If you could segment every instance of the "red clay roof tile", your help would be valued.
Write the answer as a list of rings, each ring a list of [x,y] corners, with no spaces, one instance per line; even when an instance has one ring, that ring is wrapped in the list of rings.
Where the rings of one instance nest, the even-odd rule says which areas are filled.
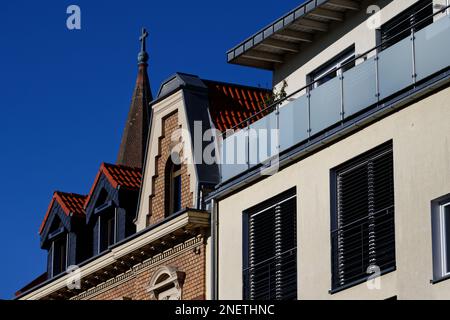
[[[50,213],[54,205],[55,201],[60,205],[66,215],[69,216],[71,213],[74,216],[85,216],[84,206],[87,196],[71,193],[67,193],[56,191],[54,193],[51,201],[39,230],[39,234],[41,234],[48,219]]]
[[[101,176],[105,175],[108,180],[114,188],[121,187],[133,190],[137,190],[140,188],[142,176],[141,175],[142,170],[139,168],[135,168],[118,165],[115,165],[106,163],[102,163],[93,185],[85,203],[85,207],[87,206],[90,199]]]
[[[223,132],[238,125],[247,118],[263,110],[266,106],[266,100],[270,97],[271,91],[266,89],[256,88],[205,80],[204,82],[207,86],[209,91],[210,109],[211,117],[216,129]],[[266,114],[263,112],[250,121],[253,122],[259,119]],[[244,127],[245,125],[240,126]]]
[[[66,215],[81,216],[85,216],[85,208],[90,199],[95,188],[102,174],[104,174],[113,187],[114,188],[121,187],[133,190],[139,190],[141,183],[141,168],[134,168],[118,165],[103,163],[100,168],[90,192],[88,196],[71,193],[55,192],[53,196],[43,221],[39,230],[39,234],[41,234],[47,221],[55,201],[61,206]]]

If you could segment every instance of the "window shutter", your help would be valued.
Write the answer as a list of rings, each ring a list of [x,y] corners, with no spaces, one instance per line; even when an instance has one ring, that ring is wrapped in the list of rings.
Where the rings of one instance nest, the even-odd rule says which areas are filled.
[[[433,22],[433,4],[432,0],[421,0],[386,23],[381,28],[381,40],[383,44],[380,50],[384,50],[407,37],[410,36],[413,25],[416,32],[424,28]]]
[[[276,266],[277,274],[276,280],[277,284],[276,298],[280,300],[288,300],[297,298],[297,254],[296,250],[297,244],[297,239],[296,234],[297,230],[296,225],[296,197],[294,197],[289,200],[283,202],[276,207],[276,215],[278,222],[276,220],[276,249],[279,256]]]
[[[368,276],[368,266],[378,266],[381,272],[395,266],[395,241],[394,208],[393,153],[391,144],[367,155],[336,171],[336,183],[337,189],[335,215],[335,228],[332,232],[333,254],[333,288],[345,286]]]
[[[244,276],[246,288],[245,293],[246,299],[259,300],[277,299],[278,300],[295,299],[297,295],[296,249],[296,196],[291,193],[273,199],[268,203],[253,210],[248,215],[248,263],[247,267],[244,271]]]
[[[251,216],[249,220],[249,256],[250,278],[250,299],[254,300],[275,299],[275,270],[272,264],[273,257],[275,256],[276,248],[274,240],[275,212],[275,206],[262,212]]]

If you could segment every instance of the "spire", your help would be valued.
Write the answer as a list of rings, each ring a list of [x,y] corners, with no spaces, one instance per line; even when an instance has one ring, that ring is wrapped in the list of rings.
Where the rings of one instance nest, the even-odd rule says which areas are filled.
[[[131,102],[127,120],[123,133],[117,161],[117,164],[132,167],[142,168],[144,159],[147,137],[151,119],[151,110],[149,104],[152,100],[152,97],[147,69],[149,56],[146,50],[146,39],[148,35],[147,31],[143,28],[139,39],[141,43],[141,49],[138,58],[138,74]]]

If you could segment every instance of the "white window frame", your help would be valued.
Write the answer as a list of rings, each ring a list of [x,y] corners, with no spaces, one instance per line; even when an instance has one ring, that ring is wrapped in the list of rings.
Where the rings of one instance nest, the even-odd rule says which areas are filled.
[[[65,238],[65,255],[64,260],[65,258],[65,263],[64,270],[61,271],[60,274],[67,271],[67,270],[69,266],[68,255],[69,257],[69,235],[70,234],[66,233]],[[54,277],[55,275],[54,269],[55,265],[55,241],[52,241],[51,246],[51,254],[52,252],[51,262],[52,266],[51,267],[51,277]]]
[[[117,235],[118,231],[117,222],[117,208],[114,208],[113,221],[114,225],[113,229],[114,229],[113,239],[114,237],[113,243],[112,245],[108,245],[106,249],[103,251],[105,251],[111,246],[117,243]],[[99,255],[102,251],[101,252],[102,235],[101,230],[102,226],[101,223],[102,219],[101,218],[101,214],[99,214],[98,217],[98,245],[97,245]]]
[[[447,241],[450,239],[447,239],[445,230],[446,228],[446,223],[447,223],[445,215],[445,209],[450,206],[450,200],[447,200],[439,205],[439,214],[440,248],[441,271],[441,277],[445,277],[450,275],[450,271],[448,271],[447,260],[446,251],[447,253]],[[447,222],[450,223],[450,221]]]

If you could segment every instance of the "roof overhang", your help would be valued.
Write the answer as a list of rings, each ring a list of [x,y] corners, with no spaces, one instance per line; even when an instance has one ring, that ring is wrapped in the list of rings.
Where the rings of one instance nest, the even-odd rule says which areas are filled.
[[[209,212],[193,209],[186,209],[162,221],[158,224],[154,225],[115,245],[102,255],[87,261],[79,266],[80,275],[82,287],[80,291],[68,289],[67,284],[74,275],[68,274],[63,274],[31,289],[16,298],[22,300],[33,300],[59,298],[69,299],[74,296],[114,277],[125,272],[134,266],[148,259],[152,258],[181,243],[196,236],[203,235],[209,230]]]
[[[330,29],[330,24],[334,22],[344,22],[347,11],[356,11],[360,10],[360,0],[310,0],[298,7],[227,52],[227,60],[229,63],[271,70],[275,69],[276,66],[285,62],[288,56],[299,53],[305,45],[312,43],[318,34],[326,32]]]

